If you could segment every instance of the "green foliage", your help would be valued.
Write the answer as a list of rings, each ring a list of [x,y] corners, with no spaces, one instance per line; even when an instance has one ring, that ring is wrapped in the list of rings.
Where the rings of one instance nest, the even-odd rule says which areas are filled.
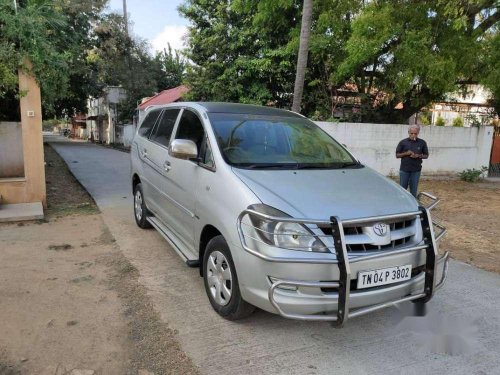
[[[86,111],[86,101],[89,96],[99,97],[106,86],[122,86],[128,91],[127,101],[121,105],[121,116],[130,119],[138,101],[145,96],[149,96],[160,90],[177,86],[181,83],[186,65],[185,61],[169,49],[161,52],[154,57],[149,53],[149,46],[144,40],[129,37],[125,30],[123,17],[115,14],[104,14],[102,12],[108,0],[83,1],[79,0],[32,0],[18,1],[19,6],[16,15],[12,0],[0,0],[0,118],[19,118],[19,113],[17,68],[26,69],[24,62],[27,58],[33,65],[31,72],[40,84],[44,117],[63,117]]]
[[[429,112],[424,112],[426,113],[420,113],[418,116],[418,122],[422,125],[430,125],[431,123],[431,117]]]
[[[187,65],[186,60],[178,53],[172,50],[170,43],[167,49],[161,51],[156,54],[153,60],[153,69],[155,73],[156,84],[159,90],[173,88],[181,85],[183,80]]]
[[[455,127],[462,127],[464,126],[464,122],[462,118],[463,117],[457,117],[453,119],[452,125]]]
[[[474,168],[470,169],[467,169],[463,171],[458,174],[461,180],[469,182],[476,182],[485,177],[485,173],[489,170],[487,166],[483,166],[478,170]]]
[[[478,127],[482,125],[482,124],[481,120],[477,116],[473,114],[470,114],[466,117],[471,127]]]
[[[320,119],[332,118],[345,111],[344,117],[369,122],[404,122],[421,108],[434,101],[442,99],[445,93],[455,91],[458,81],[480,81],[500,97],[498,22],[499,17],[494,2],[479,0],[465,2],[461,0],[381,1],[346,0],[333,1],[315,0],[313,6],[313,17],[302,113]],[[192,24],[189,32],[187,57],[196,64],[188,70],[186,81],[192,89],[191,98],[195,99],[235,101],[266,104],[270,102],[279,107],[290,107],[299,42],[302,0],[239,0],[215,3],[204,0],[186,0],[179,10]],[[353,99],[355,111],[351,110],[353,104],[346,99]],[[394,109],[400,102],[404,109]]]
[[[441,117],[440,116],[436,119],[435,124],[435,126],[445,126],[445,120]]]
[[[18,1],[17,12],[14,7],[14,2],[10,0],[0,0],[0,95],[1,107],[6,108],[9,116],[15,115],[19,104],[15,99],[19,94],[17,90],[18,83],[17,70],[21,69],[30,73],[36,78],[41,88],[44,113],[68,112],[76,107],[83,109],[86,97],[81,98],[80,91],[86,86],[84,65],[81,60],[90,39],[89,35],[92,23],[104,5],[105,0],[98,0],[90,2],[83,2],[79,0],[32,0]],[[31,69],[26,64],[27,60],[33,65]]]

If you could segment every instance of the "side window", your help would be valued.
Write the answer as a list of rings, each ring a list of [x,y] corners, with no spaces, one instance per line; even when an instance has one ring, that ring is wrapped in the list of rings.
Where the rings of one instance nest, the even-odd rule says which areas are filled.
[[[214,163],[212,151],[207,137],[205,135],[200,152],[200,158],[202,159],[202,163],[209,167],[214,168],[215,168],[215,163]]]
[[[200,120],[196,114],[188,110],[184,110],[176,133],[175,139],[184,139],[191,140],[197,145],[198,151],[198,155],[200,155],[201,148],[205,135],[204,129],[202,124]]]
[[[148,113],[145,118],[142,122],[140,127],[138,131],[139,135],[140,135],[147,138],[151,132],[151,130],[153,127],[161,111],[160,109],[156,109],[158,110],[153,110]]]
[[[161,117],[150,138],[151,140],[168,147],[171,135],[178,115],[181,109],[166,109],[163,113]]]

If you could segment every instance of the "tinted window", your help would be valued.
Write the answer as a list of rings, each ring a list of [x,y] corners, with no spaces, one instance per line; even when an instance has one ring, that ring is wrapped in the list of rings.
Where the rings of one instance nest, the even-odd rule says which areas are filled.
[[[147,114],[140,127],[138,132],[139,134],[140,135],[144,137],[148,137],[161,111],[160,109],[156,109],[158,110],[153,110]]]
[[[205,135],[202,145],[201,149],[199,153],[201,160],[202,158],[202,163],[210,167],[215,167],[215,164],[213,160],[213,156],[209,141],[208,140],[206,136]]]
[[[156,142],[165,146],[168,146],[173,129],[178,115],[180,110],[178,109],[166,109],[163,113],[155,129],[152,134],[150,139]]]
[[[209,117],[217,138],[218,144],[225,158],[230,164],[243,167],[261,168],[335,168],[360,167],[361,165],[354,160],[345,149],[319,127],[307,119],[287,117],[255,116],[240,114],[210,113]]]
[[[204,131],[203,126],[200,120],[196,114],[188,110],[184,110],[178,128],[175,139],[183,139],[192,140],[197,145],[198,149],[198,153],[200,153],[201,148],[204,137]]]

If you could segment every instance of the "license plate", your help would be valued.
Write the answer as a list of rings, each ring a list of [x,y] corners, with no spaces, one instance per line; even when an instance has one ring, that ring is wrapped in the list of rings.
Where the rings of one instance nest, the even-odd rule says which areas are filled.
[[[403,266],[399,266],[380,269],[376,270],[366,271],[362,271],[358,273],[358,277],[357,288],[360,289],[373,287],[395,283],[411,279],[411,273],[412,265],[405,265]]]

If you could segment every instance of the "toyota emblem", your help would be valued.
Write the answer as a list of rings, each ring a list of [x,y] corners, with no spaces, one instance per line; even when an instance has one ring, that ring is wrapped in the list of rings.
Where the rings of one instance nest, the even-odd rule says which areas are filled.
[[[373,230],[376,235],[381,236],[381,237],[386,235],[388,232],[388,225],[384,223],[375,223],[377,224],[373,225]]]

